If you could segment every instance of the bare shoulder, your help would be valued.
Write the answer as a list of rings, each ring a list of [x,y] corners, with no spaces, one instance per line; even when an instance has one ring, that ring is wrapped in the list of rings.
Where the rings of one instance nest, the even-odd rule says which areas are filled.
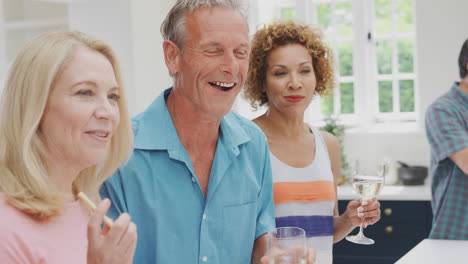
[[[261,129],[265,132],[266,127],[265,120],[265,116],[263,115],[260,116],[252,120],[253,124],[254,123]]]
[[[257,125],[259,125],[260,122],[261,124],[261,117],[261,116],[254,119],[250,120],[253,122]]]
[[[336,191],[336,186],[338,181],[338,177],[340,174],[341,160],[340,162],[341,153],[340,148],[340,144],[338,138],[332,134],[326,131],[321,131],[322,135],[327,146],[329,156],[331,164],[331,168],[333,173],[334,179],[335,189]]]
[[[327,145],[328,149],[338,148],[339,150],[339,146],[340,144],[338,138],[332,134],[326,131],[322,131],[321,129],[322,138],[323,137],[325,142]]]

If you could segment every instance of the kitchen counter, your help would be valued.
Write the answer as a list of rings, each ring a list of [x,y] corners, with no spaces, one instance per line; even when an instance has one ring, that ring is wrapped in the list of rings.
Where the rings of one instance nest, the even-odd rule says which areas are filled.
[[[437,240],[425,239],[406,254],[400,259],[395,264],[416,264],[420,263],[429,264],[438,264],[442,263],[459,264],[467,264],[466,253],[468,246],[468,241],[456,240]]]
[[[431,201],[431,193],[430,186],[426,185],[413,186],[395,185],[387,185],[383,187],[381,192],[377,197],[378,200],[387,201]],[[354,191],[351,185],[343,185],[338,187],[338,200],[352,200],[360,198]]]

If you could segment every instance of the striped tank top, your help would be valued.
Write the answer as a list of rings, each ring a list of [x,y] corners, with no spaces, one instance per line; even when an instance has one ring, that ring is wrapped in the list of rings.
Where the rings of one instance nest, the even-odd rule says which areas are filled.
[[[288,226],[299,227],[306,231],[308,247],[314,248],[317,252],[316,264],[332,264],[333,234],[333,215],[336,198],[333,175],[327,147],[320,131],[316,128],[310,126],[315,138],[316,148],[314,161],[309,165],[303,168],[297,168],[289,166],[284,163],[277,158],[270,152],[274,190],[275,216],[277,227],[284,227]]]

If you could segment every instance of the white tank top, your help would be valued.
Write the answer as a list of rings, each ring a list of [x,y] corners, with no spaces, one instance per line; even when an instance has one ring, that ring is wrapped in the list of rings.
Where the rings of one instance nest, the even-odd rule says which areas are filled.
[[[298,168],[292,167],[284,163],[277,158],[270,152],[274,189],[275,215],[277,227],[293,226],[303,228],[306,232],[308,246],[315,249],[317,252],[316,264],[332,264],[333,259],[332,255],[333,243],[333,216],[336,197],[334,182],[327,146],[319,130],[309,125],[314,135],[316,144],[315,157],[314,161],[309,165],[303,168]]]

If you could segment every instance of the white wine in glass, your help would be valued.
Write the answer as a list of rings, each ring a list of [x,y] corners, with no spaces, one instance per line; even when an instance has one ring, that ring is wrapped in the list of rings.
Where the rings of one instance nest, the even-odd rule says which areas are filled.
[[[353,187],[356,193],[360,195],[362,199],[371,199],[375,197],[379,194],[381,189],[382,189],[384,181],[383,178],[376,176],[357,176],[353,178]]]
[[[356,161],[355,166],[353,173],[353,177],[352,181],[354,190],[361,198],[366,200],[375,198],[380,192],[383,186],[385,178],[386,166],[384,163],[379,164],[376,169],[374,173],[370,173],[361,167],[359,165],[359,161]],[[375,243],[372,239],[365,237],[363,231],[363,223],[364,219],[362,218],[361,224],[357,235],[351,235],[346,237],[347,240],[354,243],[366,245],[371,245]]]

